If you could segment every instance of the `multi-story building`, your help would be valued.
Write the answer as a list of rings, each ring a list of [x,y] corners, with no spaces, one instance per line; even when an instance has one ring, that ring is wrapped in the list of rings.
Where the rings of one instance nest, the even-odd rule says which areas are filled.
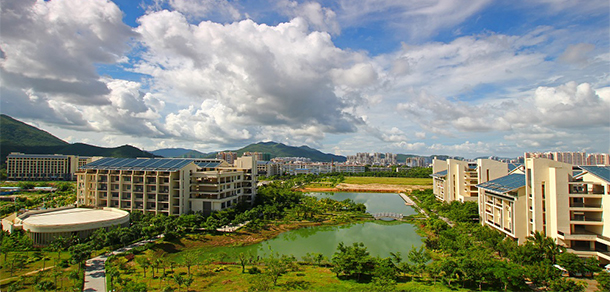
[[[475,162],[471,162],[453,159],[441,160],[433,159],[433,192],[437,198],[442,201],[449,202],[457,200],[461,202],[472,201],[477,201],[479,193],[477,184],[506,175],[517,166],[489,159],[479,159]]]
[[[257,171],[258,175],[264,175],[269,177],[271,176],[280,175],[281,173],[281,169],[280,164],[269,161],[258,161],[257,159]]]
[[[50,154],[36,154],[10,153],[7,157],[7,180],[75,180],[75,172],[82,166],[98,158],[86,157],[81,157],[74,155]]]
[[[521,243],[536,232],[542,232],[581,257],[596,256],[603,263],[610,263],[610,228],[605,228],[603,223],[610,219],[610,200],[606,200],[610,193],[610,166],[575,166],[570,164],[542,158],[525,158],[524,174],[513,173],[478,185],[481,205],[479,211],[482,224],[495,228]]]
[[[596,154],[589,154],[587,158],[587,165],[610,165],[610,154],[606,153],[598,153]]]
[[[525,175],[520,173],[515,173],[502,177],[488,181],[478,185],[479,191],[479,214],[481,224],[486,225],[499,230],[512,238],[522,240],[529,236],[525,227],[528,223],[526,211],[528,210],[525,192]]]
[[[144,159],[122,158],[104,158],[85,165],[77,173],[77,202],[78,206],[99,207],[113,207],[131,211],[138,210],[145,212],[161,213],[169,215],[178,215],[193,211],[207,214],[230,207],[240,202],[252,203],[256,195],[256,180],[257,172],[256,161],[254,157],[239,157],[232,166],[223,160],[209,159],[180,159],[162,158]]]
[[[606,153],[587,154],[584,152],[546,152],[542,153],[530,152],[526,152],[524,155],[525,158],[545,158],[557,161],[571,164],[576,165],[610,165],[610,154]]]
[[[216,159],[224,160],[225,161],[230,164],[233,164],[234,162],[237,158],[237,153],[235,152],[218,152],[216,155]]]
[[[245,152],[241,155],[244,156],[252,156],[256,157],[257,161],[270,161],[271,159],[271,155],[270,153],[254,152]]]

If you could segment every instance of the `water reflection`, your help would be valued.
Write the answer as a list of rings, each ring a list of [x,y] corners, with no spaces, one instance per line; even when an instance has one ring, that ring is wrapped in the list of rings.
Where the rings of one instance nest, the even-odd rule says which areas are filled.
[[[413,245],[418,247],[422,244],[421,237],[416,234],[414,225],[398,222],[369,221],[360,223],[336,226],[318,226],[299,229],[286,232],[273,239],[255,245],[240,247],[221,247],[212,249],[210,253],[215,254],[226,253],[233,261],[239,253],[251,253],[256,257],[266,257],[272,252],[282,254],[293,255],[300,259],[308,253],[321,253],[330,259],[334,253],[340,241],[350,246],[353,242],[364,242],[372,256],[389,257],[391,252],[399,252],[405,257]],[[367,211],[372,213],[379,212],[390,212],[401,213],[405,215],[414,214],[415,210],[405,205],[403,200],[396,194],[362,193],[315,193],[311,195],[321,198],[326,197],[338,200],[351,199],[358,203],[364,203],[367,207]]]
[[[367,212],[371,213],[388,212],[397,213],[407,215],[415,214],[416,212],[413,208],[406,206],[404,201],[397,193],[352,193],[348,192],[330,193],[323,193],[313,192],[308,194],[317,198],[330,198],[334,200],[341,201],[347,199],[351,199],[357,203],[363,203],[367,208]]]

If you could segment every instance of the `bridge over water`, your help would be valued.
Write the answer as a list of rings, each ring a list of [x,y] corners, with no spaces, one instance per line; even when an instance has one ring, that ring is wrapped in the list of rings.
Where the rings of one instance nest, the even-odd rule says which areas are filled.
[[[378,213],[372,213],[371,215],[377,220],[388,220],[386,219],[395,220],[402,220],[403,218],[403,214],[396,213],[390,212],[382,212]]]

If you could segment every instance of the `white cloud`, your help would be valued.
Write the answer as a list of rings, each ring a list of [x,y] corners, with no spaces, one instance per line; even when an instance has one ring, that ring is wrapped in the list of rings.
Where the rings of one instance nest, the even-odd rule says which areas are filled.
[[[392,1],[393,0],[368,0],[362,1],[340,0],[338,2],[339,8],[335,9],[338,13],[338,17],[343,26],[351,26],[355,27],[366,26],[372,23],[381,22],[394,28],[402,31],[406,30],[409,36],[414,39],[427,38],[438,33],[440,30],[454,27],[479,12],[491,2],[490,0],[461,1],[449,0]]]
[[[223,25],[206,21],[192,26],[178,12],[158,11],[139,18],[140,26],[136,29],[142,35],[141,42],[148,49],[142,61],[136,68],[137,72],[152,76],[157,90],[164,92],[166,103],[173,103],[181,106],[199,103],[224,114],[210,114],[204,106],[191,115],[202,119],[196,123],[206,135],[206,139],[216,139],[229,141],[250,139],[264,133],[265,127],[272,126],[274,131],[291,130],[297,136],[323,137],[324,133],[341,133],[354,132],[363,119],[353,115],[354,98],[359,98],[358,87],[375,83],[376,74],[365,55],[353,52],[346,52],[335,47],[327,33],[310,31],[302,19],[296,18],[289,22],[271,26],[257,24],[250,20]],[[166,120],[171,133],[178,135],[185,133],[190,137],[198,137],[186,130],[193,128],[169,123],[180,114],[170,114]],[[335,87],[347,86],[345,95],[337,95]],[[210,137],[214,134],[228,137]]]
[[[569,63],[574,63],[580,65],[586,65],[589,60],[588,54],[592,52],[595,48],[595,45],[591,44],[583,43],[579,43],[581,44],[569,45],[566,49],[562,55],[560,55],[558,59],[561,61]]]
[[[319,3],[315,2],[309,2],[299,3],[295,1],[285,0],[280,0],[277,5],[288,15],[292,18],[296,17],[300,17],[306,20],[307,22],[314,30],[327,32],[333,34],[339,34],[341,30],[334,11],[328,8],[324,7]]]
[[[110,91],[99,79],[95,65],[101,63],[109,64],[118,62],[124,59],[123,54],[128,48],[127,41],[134,36],[129,27],[122,22],[123,14],[114,3],[107,1],[97,1],[60,0],[56,1],[2,1],[0,24],[2,31],[0,43],[3,52],[0,61],[0,70],[3,86],[18,88],[27,88],[35,91],[55,94],[60,98],[71,103],[86,104],[108,104],[104,96]]]
[[[226,0],[169,0],[169,3],[172,8],[186,16],[190,19],[200,19],[214,15],[218,15],[222,19],[237,20],[241,18],[241,14],[238,9],[233,4]]]

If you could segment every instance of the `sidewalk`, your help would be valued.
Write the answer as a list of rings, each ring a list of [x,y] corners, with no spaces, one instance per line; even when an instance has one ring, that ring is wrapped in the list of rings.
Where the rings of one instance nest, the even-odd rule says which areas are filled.
[[[85,266],[84,287],[83,291],[100,291],[107,292],[106,283],[105,266],[105,262],[109,256],[118,254],[123,253],[132,249],[136,247],[144,245],[148,243],[156,241],[158,239],[163,237],[163,235],[160,235],[155,238],[144,240],[116,250],[112,252],[90,259],[86,261]]]

